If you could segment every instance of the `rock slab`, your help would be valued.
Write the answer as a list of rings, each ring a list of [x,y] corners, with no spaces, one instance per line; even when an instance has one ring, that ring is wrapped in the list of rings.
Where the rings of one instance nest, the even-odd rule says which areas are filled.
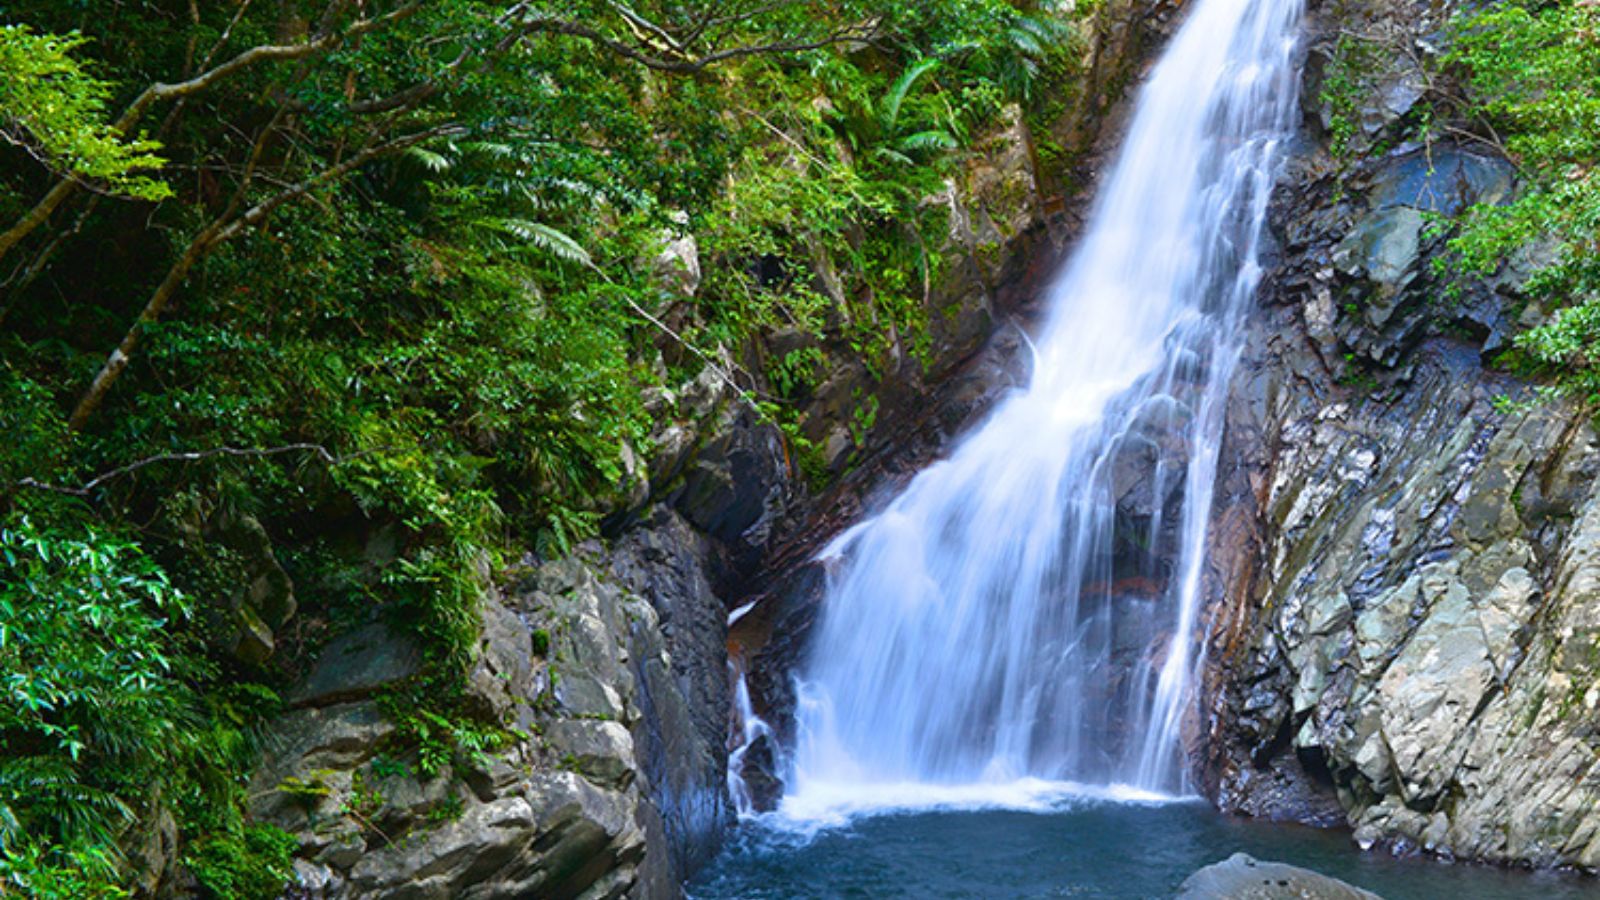
[[[1281,863],[1257,860],[1244,853],[1237,853],[1226,860],[1201,869],[1185,880],[1176,896],[1178,900],[1382,900],[1378,895],[1313,871]]]

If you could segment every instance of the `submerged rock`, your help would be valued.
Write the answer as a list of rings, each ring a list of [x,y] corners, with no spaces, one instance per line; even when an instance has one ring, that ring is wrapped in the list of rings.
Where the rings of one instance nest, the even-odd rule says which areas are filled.
[[[1243,853],[1237,853],[1226,860],[1203,868],[1184,880],[1175,900],[1382,900],[1378,895],[1313,871],[1281,863],[1257,860]]]

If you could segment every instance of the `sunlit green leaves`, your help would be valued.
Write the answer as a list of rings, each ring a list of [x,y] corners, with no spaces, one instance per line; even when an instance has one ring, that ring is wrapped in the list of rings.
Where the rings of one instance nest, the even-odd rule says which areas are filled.
[[[100,533],[74,538],[41,530],[25,519],[0,533],[0,671],[5,672],[0,703],[0,849],[13,861],[56,852],[59,858],[33,861],[71,867],[88,859],[102,864],[89,874],[107,878],[117,860],[117,839],[146,792],[166,778],[162,771],[189,742],[194,699],[175,666],[178,652],[167,624],[188,614],[188,601],[138,548]]]
[[[122,195],[155,201],[172,195],[170,187],[145,172],[160,168],[165,162],[157,153],[161,145],[149,139],[120,135],[107,119],[106,105],[113,87],[89,74],[77,56],[88,40],[80,35],[39,34],[25,25],[0,25],[0,131],[7,140],[29,148],[39,160],[57,172]]]
[[[1590,394],[1600,385],[1600,187],[1600,31],[1600,6],[1572,0],[1551,3],[1512,0],[1463,15],[1454,25],[1455,44],[1447,60],[1464,69],[1475,113],[1518,164],[1523,181],[1522,194],[1509,206],[1480,206],[1468,212],[1463,229],[1450,245],[1467,271],[1489,274],[1512,260],[1538,260],[1527,288],[1538,301],[1552,307],[1568,307],[1547,324],[1518,337],[1515,344],[1525,359]]]

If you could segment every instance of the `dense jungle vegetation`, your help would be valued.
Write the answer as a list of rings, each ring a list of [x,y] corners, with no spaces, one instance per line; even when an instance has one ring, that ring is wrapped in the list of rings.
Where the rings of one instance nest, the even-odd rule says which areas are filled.
[[[473,645],[483,574],[528,551],[554,556],[596,531],[630,489],[627,459],[648,451],[642,393],[716,365],[743,390],[756,385],[729,353],[764,328],[844,329],[866,359],[887,351],[887,333],[915,334],[943,225],[918,205],[1007,103],[1043,110],[1073,76],[1077,13],[997,0],[645,3],[454,0],[7,0],[0,7],[0,405],[0,651],[6,679],[0,733],[0,893],[73,898],[124,895],[139,874],[130,850],[157,820],[176,821],[184,863],[202,891],[218,897],[276,897],[293,842],[241,815],[255,730],[320,639],[379,610],[420,633],[428,656],[423,676],[390,706],[424,761],[495,742],[499,723],[472,721],[450,701]],[[676,296],[651,263],[668,240],[696,235],[707,276],[695,298]],[[816,252],[839,257],[859,307],[840,317],[800,273]],[[782,400],[762,406],[782,423]]]
[[[155,820],[175,821],[184,865],[211,897],[276,897],[293,846],[242,814],[256,731],[318,641],[377,610],[417,630],[429,655],[424,675],[391,705],[416,751],[437,757],[494,743],[500,723],[474,721],[450,701],[472,649],[482,577],[529,551],[550,558],[597,532],[630,490],[631,459],[648,451],[647,388],[679,384],[709,364],[752,393],[782,426],[784,381],[817,377],[806,359],[754,379],[734,364],[745,341],[777,327],[841,333],[870,365],[900,339],[914,351],[945,225],[922,201],[1011,103],[1046,118],[1075,83],[1080,19],[1095,7],[1024,0],[728,0],[690,4],[644,0],[0,0],[0,522],[0,894],[67,898],[127,896],[140,873],[130,850]],[[1566,312],[1517,341],[1529,369],[1590,392],[1600,389],[1600,203],[1600,10],[1592,0],[1509,0],[1457,20],[1441,69],[1466,86],[1467,115],[1519,165],[1525,189],[1513,205],[1471,211],[1454,243],[1465,266],[1482,272],[1532,243],[1551,248],[1536,287]],[[705,281],[692,299],[676,293],[651,265],[666,242],[691,232],[699,242]],[[805,274],[818,253],[842,261],[852,308],[839,311]],[[269,575],[280,568],[293,581],[298,613]]]

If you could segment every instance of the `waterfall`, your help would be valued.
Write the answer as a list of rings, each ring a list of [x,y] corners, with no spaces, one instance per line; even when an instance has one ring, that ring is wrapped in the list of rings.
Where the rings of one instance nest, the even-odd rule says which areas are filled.
[[[1201,658],[1197,607],[1227,385],[1239,354],[1242,325],[1262,273],[1257,256],[1278,153],[1292,129],[1299,83],[1293,60],[1302,0],[1198,0],[1141,92],[1121,156],[1102,188],[1084,236],[1053,285],[1028,388],[1008,398],[945,459],[922,471],[884,510],[837,539],[824,555],[837,557],[813,643],[799,675],[795,755],[785,804],[819,794],[861,796],[875,788],[931,791],[1028,783],[1123,785],[1164,795],[1188,791],[1179,740]]]
[[[727,786],[738,817],[743,819],[756,813],[755,797],[744,776],[745,757],[758,741],[764,737],[770,740],[773,735],[772,729],[753,709],[747,678],[741,664],[730,660],[729,667],[730,680],[734,687],[734,713],[729,744]]]

